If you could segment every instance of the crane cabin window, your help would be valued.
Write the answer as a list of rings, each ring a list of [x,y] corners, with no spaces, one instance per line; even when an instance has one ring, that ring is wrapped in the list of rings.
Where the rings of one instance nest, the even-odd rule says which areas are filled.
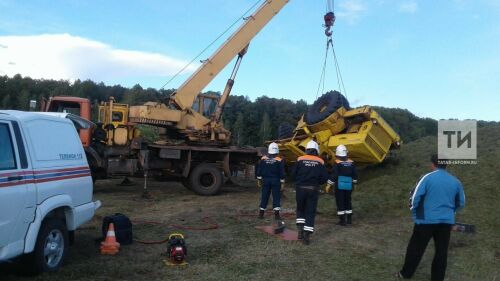
[[[204,98],[203,115],[206,117],[208,117],[215,113],[215,111],[217,104],[217,99],[208,98]]]
[[[118,111],[113,111],[112,116],[112,121],[115,122],[121,122],[125,121],[123,119],[123,113]]]
[[[16,169],[16,164],[14,151],[12,139],[9,128],[8,124],[4,123],[0,123],[0,170],[9,170]]]
[[[192,106],[192,109],[197,112],[199,112],[200,106],[200,99],[201,98],[197,97]]]

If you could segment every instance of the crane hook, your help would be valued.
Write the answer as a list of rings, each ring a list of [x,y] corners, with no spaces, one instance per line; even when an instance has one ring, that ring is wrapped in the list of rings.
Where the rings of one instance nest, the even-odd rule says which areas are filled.
[[[326,13],[324,17],[324,19],[325,25],[324,23],[325,30],[325,34],[327,37],[331,37],[333,33],[331,30],[335,22],[336,17],[335,16],[334,12],[330,11],[331,12]]]

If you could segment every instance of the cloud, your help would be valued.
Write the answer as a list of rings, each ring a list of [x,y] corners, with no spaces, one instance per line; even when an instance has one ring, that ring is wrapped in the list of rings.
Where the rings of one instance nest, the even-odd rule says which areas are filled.
[[[185,61],[170,57],[162,54],[130,50],[118,49],[104,43],[68,34],[44,34],[31,36],[0,36],[0,73],[12,76],[19,73],[34,78],[57,79],[71,80],[80,79],[90,79],[96,81],[105,81],[114,79],[171,76],[186,65]],[[193,71],[197,66],[190,66],[186,71]]]
[[[366,6],[362,1],[358,0],[347,0],[340,3],[339,6],[342,9],[337,13],[337,17],[338,16],[346,19],[348,23],[353,24],[357,22],[357,21],[360,17],[366,10]]]
[[[406,1],[408,2],[404,2],[399,5],[399,11],[405,13],[416,13],[418,10],[418,3],[414,1]]]

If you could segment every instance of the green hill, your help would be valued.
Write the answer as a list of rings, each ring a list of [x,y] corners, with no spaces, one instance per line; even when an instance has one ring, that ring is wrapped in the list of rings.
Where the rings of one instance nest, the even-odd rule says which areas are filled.
[[[498,186],[500,179],[500,165],[498,161],[500,157],[500,125],[491,125],[478,129],[478,165],[452,165],[448,167],[449,171],[462,181],[466,195],[466,208],[457,215],[457,221],[476,225],[477,234],[473,235],[453,233],[450,248],[450,257],[449,261],[451,270],[448,276],[449,280],[495,280],[499,273],[498,264],[500,260],[500,213],[498,209],[500,205],[500,194]],[[382,165],[367,167],[360,172],[361,176],[359,189],[353,198],[355,213],[364,220],[371,221],[399,221],[404,224],[410,224],[409,219],[410,214],[407,208],[409,193],[420,176],[429,170],[429,156],[437,150],[436,136],[429,136],[404,145],[401,150],[397,152],[396,158],[388,161]],[[422,271],[427,272],[430,267],[426,266]],[[400,249],[400,254],[404,254],[404,249]],[[432,246],[430,246],[428,252],[432,252]],[[392,231],[389,226],[386,231]],[[409,236],[403,238],[409,239]]]

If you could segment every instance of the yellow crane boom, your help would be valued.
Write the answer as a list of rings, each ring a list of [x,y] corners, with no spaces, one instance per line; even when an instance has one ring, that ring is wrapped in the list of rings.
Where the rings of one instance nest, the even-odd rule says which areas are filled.
[[[244,23],[206,60],[202,64],[171,96],[169,104],[155,103],[150,102],[141,106],[131,106],[130,111],[130,118],[131,122],[161,126],[173,129],[185,136],[188,140],[198,142],[227,144],[230,140],[230,132],[223,128],[220,119],[225,102],[230,93],[237,70],[250,42],[290,0],[266,0],[261,5],[251,16],[244,18]],[[238,55],[238,59],[232,74],[220,99],[213,97],[217,104],[216,110],[209,116],[204,116],[202,106],[198,106],[197,110],[193,109],[193,103],[199,104],[204,105],[203,101],[212,98],[198,94]],[[202,100],[197,103],[197,98]]]
[[[251,41],[290,0],[267,0],[261,5],[255,13],[245,19],[244,24],[221,46],[215,52],[211,57],[204,61],[202,65],[181,85],[171,97],[174,103],[181,109],[190,108],[199,93],[219,74],[221,70],[229,64],[240,52],[244,50]]]

